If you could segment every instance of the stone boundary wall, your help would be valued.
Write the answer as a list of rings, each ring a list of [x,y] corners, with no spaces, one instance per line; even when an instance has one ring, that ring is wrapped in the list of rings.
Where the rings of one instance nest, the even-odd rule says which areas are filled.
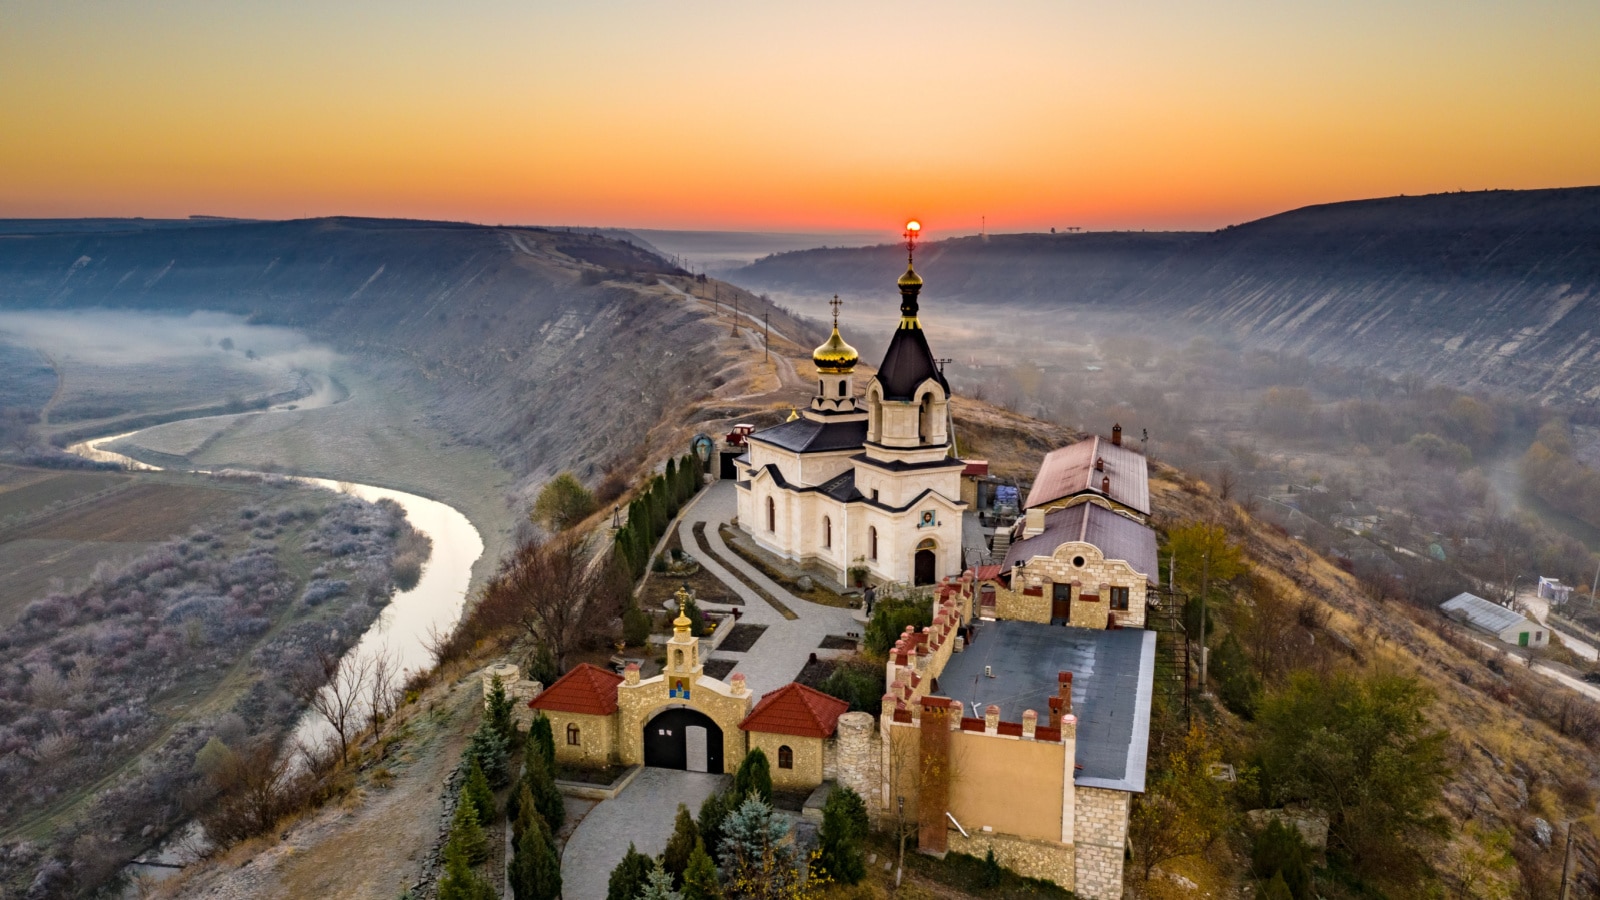
[[[1126,792],[1080,786],[1076,791],[1075,827],[1077,895],[1088,900],[1117,900],[1123,895],[1123,873],[1130,795]]]
[[[1075,890],[1076,868],[1076,854],[1073,845],[1029,840],[996,833],[972,832],[966,837],[952,827],[948,834],[948,848],[950,852],[957,852],[983,859],[992,848],[997,861],[1004,867],[1020,875],[1050,881],[1067,890]]]

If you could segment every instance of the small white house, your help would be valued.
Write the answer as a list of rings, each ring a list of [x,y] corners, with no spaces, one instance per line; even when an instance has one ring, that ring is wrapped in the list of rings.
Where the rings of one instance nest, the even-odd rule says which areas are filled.
[[[1569,602],[1574,587],[1562,584],[1559,579],[1546,577],[1538,577],[1538,596],[1556,605],[1562,605]]]
[[[1462,593],[1440,605],[1445,614],[1455,620],[1463,622],[1476,629],[1495,636],[1500,640],[1514,646],[1529,648],[1547,647],[1549,640],[1549,631],[1544,625],[1526,618],[1516,611],[1469,593]]]

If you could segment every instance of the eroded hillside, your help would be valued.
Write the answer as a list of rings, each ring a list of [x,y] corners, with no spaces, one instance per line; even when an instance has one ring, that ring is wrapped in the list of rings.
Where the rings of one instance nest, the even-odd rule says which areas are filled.
[[[1210,233],[1119,233],[995,235],[934,242],[919,250],[918,268],[928,281],[927,297],[966,305],[1114,316],[1123,327],[1181,337],[1198,330],[1244,340],[1258,348],[1293,351],[1326,362],[1414,371],[1458,383],[1532,395],[1542,400],[1592,402],[1600,398],[1600,358],[1594,347],[1600,331],[1600,187],[1537,191],[1489,191],[1348,202],[1309,207]],[[866,289],[902,252],[887,247],[813,250],[771,256],[735,273],[732,280],[759,289],[803,294]]]

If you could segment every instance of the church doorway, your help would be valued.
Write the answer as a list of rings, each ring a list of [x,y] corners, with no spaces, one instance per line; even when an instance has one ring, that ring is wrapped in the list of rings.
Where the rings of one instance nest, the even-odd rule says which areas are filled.
[[[1071,584],[1055,583],[1052,587],[1052,602],[1051,625],[1059,624],[1064,625],[1070,623]]]
[[[914,585],[930,585],[935,583],[937,563],[934,545],[931,540],[925,540],[919,545],[914,557]]]
[[[644,727],[644,761],[646,766],[718,774],[723,773],[723,734],[721,728],[705,714],[689,708],[672,708],[664,711],[647,722]]]

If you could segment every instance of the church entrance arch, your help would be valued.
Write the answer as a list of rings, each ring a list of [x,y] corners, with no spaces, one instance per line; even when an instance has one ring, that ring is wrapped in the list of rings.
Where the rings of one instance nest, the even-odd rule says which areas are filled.
[[[697,710],[685,707],[670,707],[657,714],[644,724],[644,762],[645,766],[719,774],[723,773],[723,731],[710,717]]]
[[[919,544],[914,556],[914,575],[913,584],[918,585],[930,585],[935,583],[936,579],[937,559],[934,541],[929,539],[923,541]]]

